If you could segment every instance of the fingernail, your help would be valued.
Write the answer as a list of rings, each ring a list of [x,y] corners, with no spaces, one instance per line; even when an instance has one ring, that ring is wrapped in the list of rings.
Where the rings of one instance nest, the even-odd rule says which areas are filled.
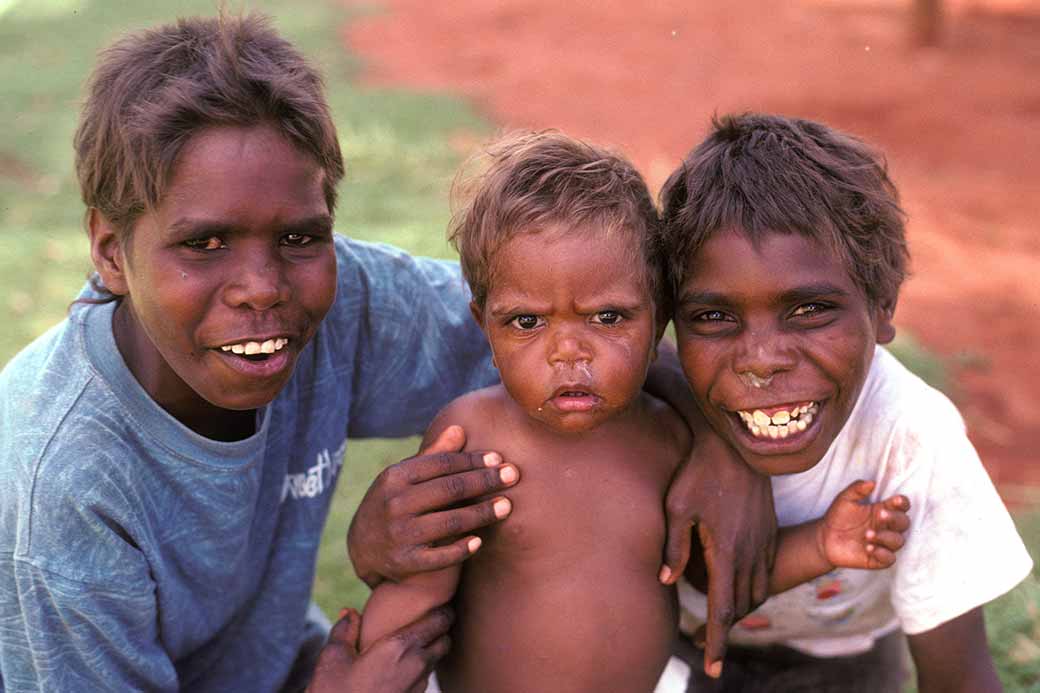
[[[880,519],[885,520],[883,519],[888,519],[889,514],[887,510],[883,509],[879,512]]]
[[[872,529],[868,529],[865,534],[865,536],[867,540],[871,540],[876,536],[876,532]]]
[[[467,543],[467,547],[470,553],[475,552],[482,545],[482,540],[478,537],[472,537]]]
[[[516,468],[512,466],[504,466],[500,472],[500,478],[503,483],[510,484],[516,481],[518,477],[518,473]]]
[[[342,619],[346,617],[349,612],[349,608],[342,608],[339,613],[339,619]]]
[[[672,570],[666,565],[661,568],[659,575],[659,582],[667,584],[672,576]]]
[[[486,467],[490,467],[497,466],[502,463],[502,458],[498,453],[494,452],[488,452],[483,457],[483,461]]]
[[[710,664],[707,670],[708,675],[713,678],[719,678],[722,672],[723,665],[722,661],[715,661]]]
[[[505,498],[501,498],[493,503],[493,508],[495,516],[500,519],[509,514],[511,508],[511,504],[509,500]]]

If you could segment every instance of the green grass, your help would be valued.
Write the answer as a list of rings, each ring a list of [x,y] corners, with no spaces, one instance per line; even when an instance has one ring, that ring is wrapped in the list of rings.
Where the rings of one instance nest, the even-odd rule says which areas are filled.
[[[72,163],[71,143],[81,86],[93,62],[95,52],[122,32],[189,14],[213,14],[217,3],[191,0],[160,3],[129,3],[116,0],[0,0],[0,78],[5,86],[0,112],[6,127],[0,130],[0,290],[0,364],[62,317],[90,267]],[[355,237],[393,243],[422,254],[449,256],[443,233],[448,218],[447,191],[460,155],[448,144],[456,134],[489,133],[490,125],[475,115],[466,103],[451,96],[384,89],[359,89],[354,82],[360,62],[343,50],[340,31],[350,15],[337,0],[302,0],[283,11],[284,3],[257,0],[245,6],[272,14],[278,27],[323,68],[348,167],[338,212],[338,229]],[[330,615],[345,605],[361,606],[368,590],[355,579],[345,557],[346,525],[368,484],[383,466],[415,453],[416,439],[400,441],[352,441],[323,540],[315,589],[316,600]],[[1040,586],[1036,572],[1024,584],[986,609],[991,644],[1007,691],[1035,690],[1040,684]],[[909,366],[939,388],[947,385],[945,364],[911,340],[902,336],[892,350]],[[1040,547],[1040,516],[1018,517],[1027,546]]]

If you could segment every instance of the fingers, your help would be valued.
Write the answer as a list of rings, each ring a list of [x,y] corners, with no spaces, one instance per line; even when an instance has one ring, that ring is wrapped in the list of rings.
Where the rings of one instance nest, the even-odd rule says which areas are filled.
[[[896,495],[882,501],[883,507],[889,510],[904,513],[910,510],[910,501],[905,495]]]
[[[735,565],[736,576],[735,577],[735,587],[734,620],[740,619],[750,611],[752,598],[752,578],[754,570],[754,563],[744,568]]]
[[[457,452],[462,450],[465,445],[466,438],[464,430],[461,426],[456,425],[452,425],[445,428],[433,441],[421,448],[418,456],[430,455],[443,452]]]
[[[907,531],[910,525],[910,519],[906,513],[889,511],[882,508],[878,513],[878,520],[877,522],[878,530],[889,530],[901,533]]]
[[[718,677],[722,670],[722,661],[726,650],[725,641],[734,619],[734,603],[732,561],[724,560],[714,556],[714,551],[709,550],[706,554],[709,576],[708,602],[704,659],[705,673],[714,678]]]
[[[875,482],[868,480],[855,480],[838,495],[838,500],[846,502],[860,503],[868,498],[875,486]]]
[[[502,463],[502,457],[496,452],[474,451],[441,451],[435,453],[418,455],[404,460],[388,468],[384,473],[388,478],[388,483],[399,487],[421,484],[440,477],[451,477],[460,473],[496,467]]]
[[[329,642],[347,647],[356,652],[358,647],[360,632],[361,617],[355,609],[351,608],[345,608],[340,613],[340,619],[333,625],[328,638]]]
[[[439,607],[432,610],[414,622],[400,629],[389,637],[399,640],[408,648],[414,647],[427,648],[433,643],[446,636],[454,621],[454,612],[448,607]]]
[[[667,534],[665,550],[665,563],[662,567],[659,576],[660,581],[664,584],[674,584],[684,572],[689,560],[691,548],[691,540],[692,522],[667,517]]]
[[[882,547],[894,552],[902,548],[905,541],[902,533],[898,532],[885,530],[879,531],[868,530],[866,536],[868,543],[868,551],[870,546]]]
[[[499,492],[515,484],[519,478],[519,471],[514,465],[505,464],[471,471],[450,472],[446,475],[420,482],[404,493],[394,502],[398,506],[391,512],[398,513],[417,514],[445,508],[465,501]],[[450,457],[464,457],[460,454]],[[497,457],[497,453],[490,453]]]
[[[763,554],[753,566],[751,603],[749,611],[753,610],[765,602],[768,597],[769,574],[771,569],[769,563],[770,556]]]
[[[665,544],[664,564],[659,574],[660,581],[664,584],[674,584],[684,572],[689,560],[691,549],[691,537],[692,529],[697,520],[697,515],[689,505],[691,480],[690,470],[696,470],[696,466],[684,462],[676,472],[668,491],[665,504],[667,532]]]
[[[871,544],[867,546],[869,568],[874,569],[886,568],[894,564],[896,560],[896,554],[882,546]]]

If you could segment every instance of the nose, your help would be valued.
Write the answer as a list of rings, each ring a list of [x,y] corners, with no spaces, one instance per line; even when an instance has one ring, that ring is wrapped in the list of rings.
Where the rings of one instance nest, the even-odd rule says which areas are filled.
[[[581,362],[592,362],[593,352],[587,340],[583,339],[580,329],[567,326],[557,327],[553,332],[548,355],[548,361],[551,366],[561,365],[566,366]]]
[[[735,349],[733,361],[733,370],[739,375],[751,375],[748,379],[757,382],[768,382],[776,374],[792,370],[796,365],[797,357],[786,336],[779,331],[759,329],[760,330],[746,330]]]
[[[234,276],[230,277],[225,292],[225,302],[230,306],[236,308],[243,307],[258,311],[267,310],[288,299],[290,290],[281,262],[276,253],[265,249],[257,249],[241,253],[241,261],[235,265]]]

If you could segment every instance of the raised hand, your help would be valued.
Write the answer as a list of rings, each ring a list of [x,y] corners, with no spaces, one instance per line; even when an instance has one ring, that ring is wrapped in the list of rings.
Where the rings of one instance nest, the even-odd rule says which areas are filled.
[[[858,480],[850,485],[837,496],[826,513],[818,529],[818,545],[821,553],[828,563],[836,567],[867,569],[880,569],[890,567],[896,561],[896,553],[904,544],[904,534],[910,526],[909,516],[910,502],[906,496],[897,495],[875,503],[866,502],[875,485],[873,481]]]
[[[512,507],[504,497],[492,497],[477,503],[458,506],[465,501],[496,493],[515,484],[519,477],[517,467],[503,462],[498,453],[460,452],[465,444],[465,433],[460,426],[449,426],[418,454],[385,469],[373,482],[354,516],[348,535],[348,552],[358,576],[371,587],[386,579],[399,580],[409,575],[443,568],[461,562],[479,548],[480,540],[471,532],[508,516]]]

